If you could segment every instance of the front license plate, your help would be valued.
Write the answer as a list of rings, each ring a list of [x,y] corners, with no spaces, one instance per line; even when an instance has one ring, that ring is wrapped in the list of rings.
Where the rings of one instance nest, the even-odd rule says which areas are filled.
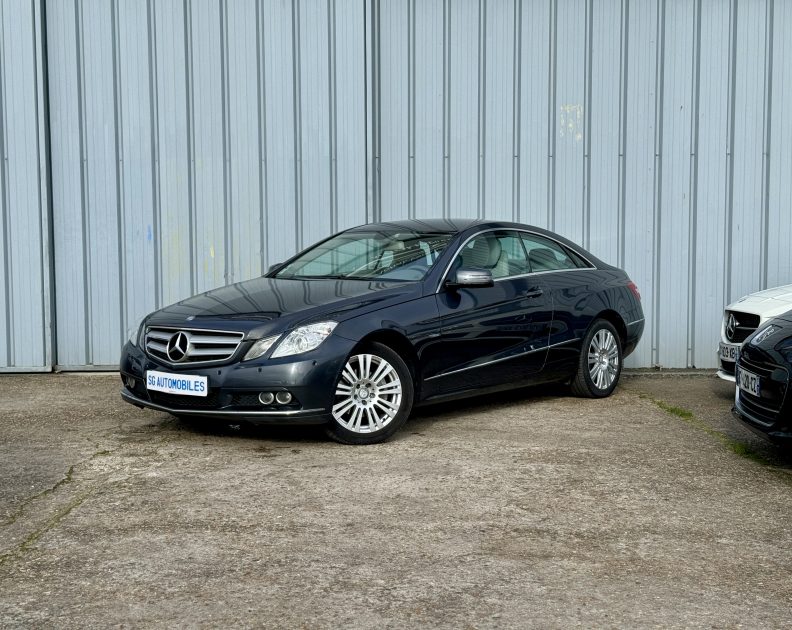
[[[147,389],[171,394],[191,396],[207,396],[208,392],[208,377],[204,376],[194,375],[174,374],[156,371],[146,371],[146,383]]]
[[[760,397],[761,385],[761,380],[759,376],[740,368],[737,373],[737,382],[740,389],[757,397]]]
[[[739,354],[740,344],[731,344],[720,342],[719,347],[719,352],[721,359],[728,361],[735,362]]]

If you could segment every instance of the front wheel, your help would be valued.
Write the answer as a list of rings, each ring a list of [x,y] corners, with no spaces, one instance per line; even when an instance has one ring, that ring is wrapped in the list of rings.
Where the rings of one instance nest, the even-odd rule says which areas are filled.
[[[345,444],[371,444],[387,440],[405,423],[411,411],[413,400],[413,381],[408,367],[402,358],[390,348],[380,343],[371,343],[348,358],[337,383],[332,410],[332,420],[327,426],[327,433],[332,439]]]
[[[571,392],[577,396],[593,398],[600,398],[609,396],[617,385],[622,369],[622,350],[620,337],[614,326],[605,319],[597,319],[590,327],[583,342],[579,359],[577,373],[571,382]]]

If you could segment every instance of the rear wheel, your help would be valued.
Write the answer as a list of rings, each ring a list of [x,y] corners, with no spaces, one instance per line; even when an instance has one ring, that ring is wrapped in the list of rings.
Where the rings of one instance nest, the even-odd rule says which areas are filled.
[[[608,320],[598,319],[590,327],[583,342],[579,359],[578,370],[571,384],[571,392],[577,396],[595,398],[607,397],[613,392],[619,380],[622,368],[622,355],[621,340],[615,328]]]
[[[371,444],[387,440],[405,423],[411,411],[413,400],[413,382],[408,366],[400,356],[387,346],[379,343],[371,343],[350,356],[346,361],[335,390],[331,421],[327,426],[328,435],[336,441],[347,444]]]

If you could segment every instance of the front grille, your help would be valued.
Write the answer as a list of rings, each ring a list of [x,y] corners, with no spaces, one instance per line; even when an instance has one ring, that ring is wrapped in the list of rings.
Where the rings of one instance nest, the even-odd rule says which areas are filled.
[[[739,311],[726,311],[724,317],[724,329],[727,340],[732,343],[741,343],[751,335],[758,327],[760,323],[760,317],[754,314],[738,312]],[[734,316],[734,324],[733,329],[729,324],[730,316]]]
[[[221,362],[230,359],[236,352],[243,338],[243,333],[222,331],[193,329],[184,329],[164,327],[147,327],[145,337],[145,345],[147,353],[154,358],[162,360],[172,364],[188,364]]]
[[[770,423],[776,420],[780,411],[783,406],[787,390],[788,374],[785,368],[770,364],[761,364],[747,359],[743,356],[739,360],[740,369],[744,369],[761,377],[760,397],[755,396],[741,389],[739,391],[739,398],[740,402],[750,414],[761,421]],[[771,379],[775,372],[777,376],[780,369],[784,375],[783,381]]]
[[[234,394],[232,398],[232,405],[235,407],[252,407],[261,408],[262,405],[258,397],[258,393],[253,393],[249,394]]]
[[[734,376],[735,372],[735,362],[730,361],[726,361],[721,359],[720,364],[721,370],[725,373],[729,375]]]
[[[217,392],[210,391],[207,396],[194,396],[176,395],[153,391],[149,391],[149,396],[152,402],[174,409],[209,409],[217,407],[218,397]]]

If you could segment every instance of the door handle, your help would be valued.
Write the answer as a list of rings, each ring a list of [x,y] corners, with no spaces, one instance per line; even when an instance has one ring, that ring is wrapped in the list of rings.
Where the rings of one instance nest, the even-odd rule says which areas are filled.
[[[532,298],[539,297],[543,295],[543,289],[539,287],[534,287],[524,292],[524,297],[528,298]]]

